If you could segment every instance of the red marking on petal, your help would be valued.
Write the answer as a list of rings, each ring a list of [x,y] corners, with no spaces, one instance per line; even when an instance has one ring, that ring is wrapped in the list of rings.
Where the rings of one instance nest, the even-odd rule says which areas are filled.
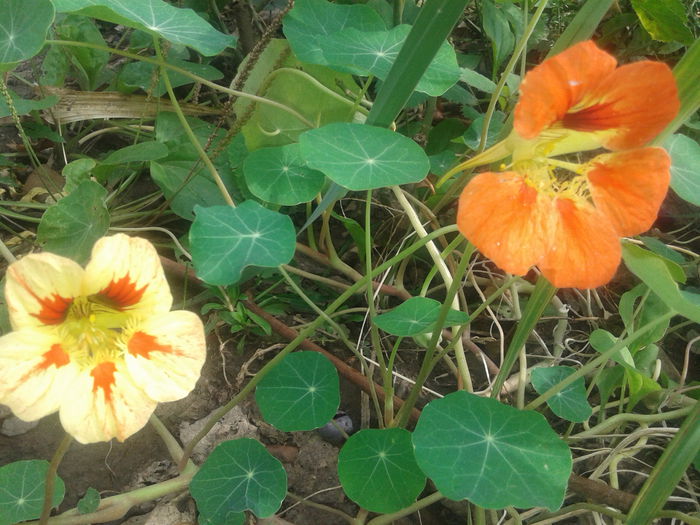
[[[30,314],[41,322],[46,325],[54,325],[62,323],[65,319],[67,313],[73,301],[73,298],[66,298],[53,293],[51,297],[40,298],[32,291],[26,288],[29,292],[41,305],[41,310],[37,313]]]
[[[60,344],[53,344],[50,350],[43,354],[43,361],[36,368],[45,369],[53,365],[57,368],[67,365],[70,361],[70,357]]]
[[[159,351],[169,353],[176,353],[171,346],[159,344],[154,336],[141,331],[136,331],[127,344],[129,353],[135,356],[140,356],[150,360],[150,352]]]
[[[135,305],[140,301],[148,285],[145,285],[141,288],[137,289],[135,285],[131,280],[128,274],[117,280],[113,280],[102,290],[97,294],[116,306],[117,308],[122,309]]]
[[[619,128],[623,122],[619,114],[615,109],[614,103],[608,102],[593,105],[580,110],[576,112],[568,113],[562,118],[562,123],[564,127],[572,130],[589,132]]]
[[[101,363],[93,368],[90,374],[93,378],[93,393],[96,393],[100,387],[103,391],[106,402],[111,402],[112,394],[112,388],[115,382],[114,375],[116,371],[116,365],[110,361]]]

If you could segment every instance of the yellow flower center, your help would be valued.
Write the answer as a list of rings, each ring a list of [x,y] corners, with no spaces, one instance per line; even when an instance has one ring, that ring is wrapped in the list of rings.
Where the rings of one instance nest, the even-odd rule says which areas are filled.
[[[97,295],[91,296],[81,296],[74,299],[68,311],[64,322],[58,327],[63,344],[63,348],[70,354],[72,360],[82,368],[91,368],[105,361],[114,361],[123,357],[128,337],[133,331],[134,321],[134,315],[114,307],[109,304]]]
[[[523,176],[528,184],[540,193],[547,195],[553,198],[566,198],[578,203],[591,203],[589,183],[584,165],[561,161],[546,157],[533,160],[526,160],[515,163],[513,168]]]

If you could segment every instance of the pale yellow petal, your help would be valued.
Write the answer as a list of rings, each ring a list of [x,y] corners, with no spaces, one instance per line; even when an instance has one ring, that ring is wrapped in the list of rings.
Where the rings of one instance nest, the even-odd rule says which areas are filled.
[[[64,399],[66,389],[77,377],[79,369],[71,360],[69,354],[62,347],[60,339],[51,330],[25,329],[10,333],[0,338],[0,403],[8,405],[16,416],[26,421],[36,420],[56,411]]]
[[[28,254],[8,267],[5,292],[11,324],[14,329],[57,325],[63,321],[73,298],[80,295],[84,270],[72,260],[50,253]]]
[[[150,319],[139,327],[128,339],[126,361],[128,369],[134,380],[153,399],[160,402],[173,401],[185,397],[195,386],[206,357],[206,346],[202,322],[198,316],[189,311],[174,311]]]
[[[132,237],[122,234],[101,238],[94,246],[91,259],[85,270],[86,274],[83,289],[85,295],[98,294],[104,300],[120,310],[137,312],[143,315],[150,315],[167,312],[172,304],[172,297],[157,252],[150,242],[142,238]]]
[[[132,381],[123,361],[114,363],[108,362],[100,364],[91,370],[84,370],[66,390],[60,409],[60,419],[65,430],[81,443],[90,443],[110,440],[114,438],[123,441],[145,426],[156,407],[156,402],[149,398],[144,391]]]

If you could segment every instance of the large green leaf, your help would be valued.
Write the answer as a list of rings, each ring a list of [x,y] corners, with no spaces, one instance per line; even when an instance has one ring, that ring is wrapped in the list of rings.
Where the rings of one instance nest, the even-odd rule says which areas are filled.
[[[351,123],[334,123],[304,133],[300,138],[301,154],[311,168],[321,171],[338,184],[352,190],[366,190],[388,186],[419,182],[427,175],[430,165],[429,160],[420,146],[407,137],[383,128]]]
[[[405,301],[397,307],[386,313],[377,316],[372,320],[379,328],[391,334],[399,336],[411,336],[432,331],[438,319],[441,303],[436,300],[424,297],[414,297]],[[448,312],[445,325],[449,326],[463,324],[469,320],[469,316],[463,312],[452,309]]]
[[[175,7],[162,0],[52,0],[58,12],[74,12],[155,34],[171,42],[188,46],[207,56],[217,55],[228,47],[235,46],[235,38],[217,31],[202,18],[191,9],[183,9]]]
[[[364,508],[373,512],[388,513],[397,511],[408,506],[414,502],[425,486],[425,477],[415,460],[410,431],[398,428],[387,429],[370,429],[362,430],[350,437],[341,450],[338,459],[338,473],[341,484],[348,497]]]
[[[108,231],[110,217],[105,202],[107,193],[104,187],[94,181],[88,180],[83,182],[68,195],[46,210],[38,227],[37,240],[44,245],[46,250],[71,258],[79,262],[85,262],[89,257],[93,244]]]
[[[339,381],[337,371],[331,362],[321,354],[314,352],[297,352],[288,355],[260,381],[256,389],[255,397],[265,420],[280,430],[287,431],[313,430],[322,426],[331,420],[337,411],[340,400]]]
[[[682,134],[674,134],[666,140],[664,145],[668,151],[672,159],[671,170],[671,187],[681,198],[697,206],[700,206],[700,170],[697,169],[700,164],[700,145],[694,140]]]
[[[285,16],[283,30],[294,52],[299,59],[305,62],[317,64],[326,64],[319,40],[322,36],[336,33],[346,28],[354,28],[364,31],[379,31],[387,28],[378,13],[368,6],[360,4],[352,5],[333,4],[324,0],[297,0],[292,10]]]
[[[689,295],[681,291],[669,268],[675,264],[649,251],[629,243],[623,243],[623,256],[626,266],[637,276],[664,302],[672,309],[687,318],[696,322],[700,322],[700,305],[690,299]]]
[[[190,482],[190,491],[196,502],[202,518],[213,524],[225,525],[230,514],[249,510],[259,517],[268,517],[278,510],[286,494],[287,486],[287,475],[280,461],[272,456],[259,441],[245,438],[222,442],[216,447]]]
[[[249,199],[235,208],[229,206],[195,207],[196,216],[189,235],[194,266],[198,277],[211,284],[226,285],[238,282],[244,268],[248,266],[275,267],[289,262],[294,254],[296,244],[294,227],[289,217],[267,209]]]
[[[3,0],[0,4],[0,71],[8,70],[12,68],[11,64],[28,59],[38,54],[44,44],[47,32],[54,18],[54,7],[51,2],[44,0]]]
[[[572,466],[571,454],[567,445],[549,426],[543,416],[537,412],[519,410],[489,398],[484,398],[459,390],[430,403],[424,408],[413,435],[416,458],[419,465],[446,497],[456,500],[467,499],[482,507],[500,509],[510,505],[523,508],[543,506],[553,510],[559,508],[563,500]]]
[[[667,42],[676,41],[686,44],[692,43],[694,39],[692,32],[687,27],[688,18],[686,12],[686,8],[680,0],[632,0],[632,6],[644,27],[653,39]]]
[[[328,65],[339,66],[355,74],[366,76],[370,74],[385,80],[411,29],[409,25],[400,25],[389,30],[368,32],[350,28],[318,38]],[[422,76],[415,89],[433,96],[440,96],[460,79],[460,69],[457,63],[455,52],[447,42],[443,42],[434,58]]]
[[[42,511],[44,498],[45,482],[49,466],[48,462],[44,460],[27,460],[10,463],[0,467],[0,525],[12,525],[19,522],[39,518]],[[63,480],[56,475],[52,500],[52,506],[60,505],[65,493],[65,486]]]
[[[587,400],[584,378],[582,376],[546,401],[548,405],[554,414],[566,420],[574,422],[584,422],[592,415],[592,409]],[[575,372],[575,368],[564,366],[534,368],[532,372],[532,384],[538,394],[542,394]]]
[[[243,166],[243,171],[247,186],[255,196],[267,202],[282,205],[294,205],[312,200],[321,190],[325,181],[325,176],[320,172],[309,168],[301,157],[298,144],[290,144],[285,146],[259,149],[248,155]]]

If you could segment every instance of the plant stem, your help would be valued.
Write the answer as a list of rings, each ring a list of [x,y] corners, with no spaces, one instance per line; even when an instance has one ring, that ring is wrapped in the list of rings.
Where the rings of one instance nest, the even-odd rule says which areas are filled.
[[[377,517],[369,521],[366,525],[388,525],[399,518],[407,516],[421,509],[439,501],[445,497],[441,492],[438,491],[417,501],[413,504],[399,511]]]
[[[40,525],[47,525],[51,510],[57,470],[65,454],[69,448],[72,442],[72,436],[66,433],[56,450],[52,458],[46,475],[44,497],[42,511],[39,522]]]

